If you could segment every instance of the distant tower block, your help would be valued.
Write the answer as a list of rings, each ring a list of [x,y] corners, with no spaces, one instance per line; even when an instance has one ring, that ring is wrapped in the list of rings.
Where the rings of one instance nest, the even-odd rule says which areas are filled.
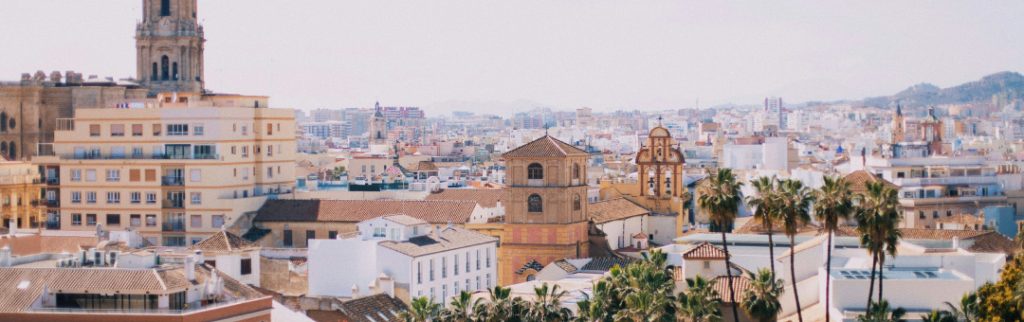
[[[151,96],[161,92],[202,92],[204,88],[204,36],[203,27],[197,23],[197,0],[143,0],[143,21],[137,25],[136,36],[137,58],[137,77],[143,86],[149,88]]]

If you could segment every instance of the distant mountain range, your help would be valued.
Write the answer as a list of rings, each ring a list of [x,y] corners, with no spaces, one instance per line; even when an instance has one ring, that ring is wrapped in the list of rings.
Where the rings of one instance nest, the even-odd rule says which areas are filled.
[[[1006,71],[985,76],[979,80],[947,88],[941,88],[932,84],[926,83],[917,84],[891,96],[865,98],[861,103],[867,106],[887,107],[895,105],[897,101],[902,105],[908,107],[913,107],[933,105],[981,102],[992,102],[993,97],[1001,97],[1008,100],[1019,99],[1024,99],[1024,76],[1016,72]]]

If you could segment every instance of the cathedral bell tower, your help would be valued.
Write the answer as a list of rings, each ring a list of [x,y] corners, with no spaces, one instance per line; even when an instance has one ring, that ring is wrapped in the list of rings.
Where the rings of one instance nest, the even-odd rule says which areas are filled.
[[[204,88],[204,67],[203,56],[205,40],[203,30],[197,19],[197,0],[143,0],[143,20],[137,26],[136,36],[137,58],[137,77],[141,84],[150,89],[150,94],[154,95],[161,92],[202,92]]]
[[[508,285],[530,280],[546,265],[557,260],[572,258],[589,257],[588,214],[586,172],[588,153],[567,143],[546,135],[538,139],[503,154],[507,168],[506,181],[506,211],[500,239],[498,272],[500,285]]]

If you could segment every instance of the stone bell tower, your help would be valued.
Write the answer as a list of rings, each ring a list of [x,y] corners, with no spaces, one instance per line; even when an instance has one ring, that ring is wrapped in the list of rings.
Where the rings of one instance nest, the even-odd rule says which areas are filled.
[[[137,58],[137,77],[143,86],[149,88],[151,96],[161,92],[202,92],[204,88],[204,67],[203,56],[205,40],[203,30],[197,19],[197,0],[143,0],[143,20],[137,26],[136,36]]]

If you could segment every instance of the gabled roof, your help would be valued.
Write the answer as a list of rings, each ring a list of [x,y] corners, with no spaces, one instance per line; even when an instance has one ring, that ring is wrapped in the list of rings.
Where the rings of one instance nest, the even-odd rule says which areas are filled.
[[[197,250],[201,250],[205,252],[216,252],[231,251],[255,248],[256,245],[236,235],[224,230],[222,230],[206,238],[190,247],[190,249]]]
[[[585,151],[548,135],[525,144],[503,154],[504,158],[535,157],[555,157],[578,156],[588,156],[589,154]]]
[[[617,198],[593,203],[588,206],[588,215],[595,223],[600,224],[649,214],[649,211],[624,198]]]
[[[343,321],[361,322],[402,321],[399,315],[408,309],[405,303],[387,294],[383,293],[342,302],[338,304],[338,310],[343,316]]]
[[[704,242],[689,250],[682,254],[683,259],[717,260],[722,260],[726,259],[726,253],[721,249],[713,245],[708,242]]]
[[[750,279],[742,275],[732,277],[734,295],[736,302],[742,302],[747,289],[751,286]],[[727,276],[719,276],[714,279],[715,283],[715,289],[723,303],[729,303],[730,300],[728,283],[729,279]]]
[[[445,189],[440,192],[431,194],[426,197],[426,200],[448,200],[471,201],[478,203],[481,207],[490,208],[495,208],[505,195],[506,191],[503,189]]]
[[[467,222],[476,206],[476,202],[468,201],[437,200],[281,200],[268,200],[259,210],[253,221],[258,222],[344,222],[355,223],[387,215],[404,214],[434,224],[463,224]]]
[[[900,188],[896,185],[865,170],[857,170],[848,174],[844,177],[850,185],[851,192],[856,193],[865,193],[867,190],[867,183],[872,182],[881,181],[884,185],[894,189]]]
[[[703,242],[687,251],[683,253],[683,259],[725,259],[725,251],[708,242]]]

